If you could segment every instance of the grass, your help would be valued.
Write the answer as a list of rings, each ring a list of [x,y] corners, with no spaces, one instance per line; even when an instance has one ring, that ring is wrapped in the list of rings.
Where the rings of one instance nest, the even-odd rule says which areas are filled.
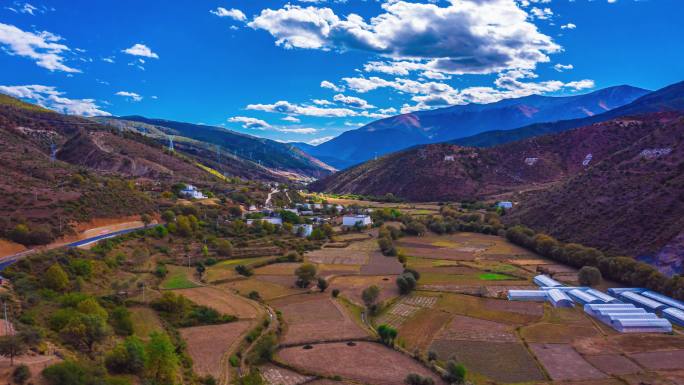
[[[246,279],[241,279],[221,284],[220,287],[236,290],[242,295],[246,296],[253,291],[257,291],[262,299],[269,300],[297,293],[298,291],[275,283],[258,280],[253,277]]]
[[[152,332],[164,330],[161,322],[155,311],[146,307],[134,307],[130,309],[131,313],[131,317],[133,324],[134,335],[142,339],[147,339]]]
[[[235,266],[242,264],[243,265],[251,266],[268,260],[272,257],[257,257],[255,258],[246,258],[230,259],[222,261],[212,266],[208,267],[205,273],[206,281],[211,282],[233,278],[238,278],[239,276],[235,271]]]
[[[187,268],[178,266],[167,265],[168,270],[168,274],[162,283],[160,288],[169,290],[176,289],[185,289],[197,287],[199,286],[190,280],[189,275],[193,273]]]
[[[479,280],[492,281],[512,280],[516,280],[516,278],[508,275],[496,273],[484,273],[479,275]]]

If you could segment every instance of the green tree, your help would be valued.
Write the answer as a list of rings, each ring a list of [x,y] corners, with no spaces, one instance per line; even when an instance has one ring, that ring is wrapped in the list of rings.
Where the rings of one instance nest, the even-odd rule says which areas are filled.
[[[100,305],[96,299],[91,297],[79,302],[76,308],[79,312],[88,315],[93,315],[98,317],[104,320],[108,320],[108,312]]]
[[[587,286],[595,286],[601,283],[602,279],[601,271],[597,268],[592,266],[583,266],[578,273],[578,280],[580,285]]]
[[[133,324],[130,311],[126,307],[122,306],[118,306],[112,310],[110,316],[110,322],[116,334],[124,336],[128,336],[133,334]]]
[[[329,284],[327,280],[321,277],[319,277],[317,282],[317,286],[321,293],[322,292],[323,292],[328,288]]]
[[[114,373],[120,373],[141,374],[145,368],[145,363],[147,358],[145,346],[141,340],[134,336],[130,336],[114,347],[111,352],[109,352],[105,358],[105,364],[110,371]]]
[[[24,341],[20,335],[9,335],[5,336],[0,336],[0,355],[10,358],[10,366],[13,366],[15,357],[22,354],[26,351],[27,347]]]
[[[140,218],[144,225],[144,227],[148,227],[151,222],[152,222],[152,218],[150,215],[146,214],[142,214]]]
[[[93,380],[92,376],[88,373],[84,367],[73,361],[67,361],[47,367],[41,372],[49,385],[89,385],[91,380]]]
[[[303,264],[295,270],[295,275],[297,278],[297,286],[304,288],[308,286],[315,278],[317,273],[315,265],[308,263]]]
[[[450,383],[461,384],[464,382],[467,374],[467,371],[464,365],[457,363],[452,360],[447,362],[446,368],[447,374],[445,379]]]
[[[28,366],[24,364],[22,364],[15,368],[15,369],[12,374],[12,378],[14,382],[15,383],[21,385],[25,384],[30,378],[31,377],[31,373]]]
[[[175,348],[166,334],[157,332],[150,333],[150,339],[145,348],[147,359],[145,363],[145,376],[155,384],[173,384],[178,367],[178,358],[175,352]]]
[[[404,383],[407,385],[434,385],[434,380],[430,377],[423,377],[417,374],[413,373],[411,373],[405,378]]]
[[[232,252],[232,245],[230,241],[223,239],[216,241],[216,245],[217,253],[222,256],[227,257],[231,256]]]
[[[64,291],[68,287],[69,283],[69,279],[65,271],[64,271],[59,263],[53,263],[47,270],[43,278],[46,287],[52,289],[56,291]]]
[[[397,329],[385,324],[381,324],[383,325],[378,326],[378,335],[380,336],[380,340],[384,344],[388,346],[394,346],[394,341],[397,337]]]
[[[373,285],[362,291],[362,299],[366,307],[373,313],[376,311],[377,303],[379,297],[380,291],[379,286]]]
[[[176,217],[175,213],[171,210],[167,210],[162,214],[162,218],[166,223],[170,223],[175,222]]]

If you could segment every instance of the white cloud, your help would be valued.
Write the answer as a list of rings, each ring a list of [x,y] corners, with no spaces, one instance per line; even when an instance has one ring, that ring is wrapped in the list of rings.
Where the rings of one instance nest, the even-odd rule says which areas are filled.
[[[243,128],[251,129],[264,130],[271,128],[272,126],[266,122],[262,120],[256,118],[240,116],[235,116],[237,117],[232,117],[228,119],[229,122],[233,122],[241,124]]]
[[[357,116],[356,112],[350,109],[344,108],[324,108],[315,106],[294,104],[286,101],[279,101],[273,104],[251,104],[246,107],[249,110],[254,110],[279,113],[295,115],[301,115],[319,117],[338,117]]]
[[[59,91],[54,86],[34,85],[25,85],[23,86],[0,86],[0,92],[17,98],[29,100],[49,109],[62,113],[83,116],[108,116],[112,114],[102,110],[96,103],[94,99],[70,99],[63,96],[64,93]]]
[[[325,88],[333,90],[337,92],[342,92],[343,90],[344,89],[336,85],[329,81],[325,80],[321,82],[320,86],[321,88]]]
[[[319,145],[330,140],[334,138],[334,136],[324,136],[326,137],[322,137],[311,140],[306,143],[314,146]]]
[[[137,43],[131,47],[121,51],[130,55],[151,58],[157,59],[160,57],[150,49],[150,48],[143,44]]]
[[[283,118],[282,119],[282,120],[290,122],[297,123],[301,122],[301,120],[293,116],[287,116]]]
[[[514,0],[452,0],[450,5],[443,7],[433,4],[414,3],[398,0],[382,3],[383,13],[367,20],[356,14],[351,14],[342,19],[329,8],[305,7],[288,4],[277,10],[265,9],[248,24],[251,28],[267,30],[276,40],[276,44],[285,48],[359,50],[375,53],[396,60],[410,60],[419,62],[421,69],[456,74],[486,74],[512,68],[533,69],[538,63],[550,61],[548,54],[557,52],[561,49],[550,37],[539,32],[536,26],[528,20],[528,13],[519,7]]]
[[[103,60],[101,61],[104,61],[108,63],[113,63],[111,64],[115,63],[115,61],[113,57],[106,57],[101,59]]]
[[[573,30],[571,29],[576,29],[576,25],[573,23],[568,23],[560,26],[561,29],[568,29]]]
[[[121,96],[126,98],[129,100],[134,102],[138,102],[142,100],[143,98],[142,96],[138,94],[133,92],[124,91],[120,91],[115,93],[115,95]]]
[[[367,101],[363,99],[358,97],[348,96],[342,94],[338,94],[333,97],[334,101],[347,105],[354,108],[365,109],[369,109],[376,107],[372,105],[367,102]]]
[[[575,68],[574,67],[572,64],[563,65],[565,64],[556,63],[553,68],[557,71],[559,72],[563,72],[567,70],[571,70]]]
[[[286,133],[305,134],[313,134],[319,131],[318,129],[312,128],[276,128],[277,130],[278,131]]]
[[[216,10],[210,10],[210,13],[220,17],[227,17],[233,19],[237,21],[243,21],[243,22],[247,19],[245,14],[241,10],[237,9],[227,9],[219,6]]]
[[[533,18],[536,18],[541,20],[545,20],[549,19],[554,15],[553,11],[549,8],[548,7],[544,8],[533,7],[531,10],[531,14]]]
[[[33,59],[39,67],[45,68],[51,71],[60,71],[70,73],[78,73],[82,71],[68,66],[63,63],[65,59],[63,55],[71,50],[66,45],[58,43],[63,38],[46,31],[32,33],[24,31],[12,25],[0,23],[0,45],[4,46],[4,50],[7,54],[27,57]]]
[[[329,105],[333,105],[334,103],[330,101],[322,99],[313,99],[312,101],[314,104],[324,106]]]

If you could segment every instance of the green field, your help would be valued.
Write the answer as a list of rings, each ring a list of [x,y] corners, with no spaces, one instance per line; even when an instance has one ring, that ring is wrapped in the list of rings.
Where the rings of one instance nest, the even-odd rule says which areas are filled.
[[[479,275],[479,280],[493,281],[512,280],[516,280],[517,278],[508,275],[496,273],[484,273]]]
[[[165,289],[169,290],[176,289],[184,289],[198,287],[198,285],[192,282],[189,276],[192,272],[188,268],[179,266],[167,265],[168,273],[161,285],[161,289]]]

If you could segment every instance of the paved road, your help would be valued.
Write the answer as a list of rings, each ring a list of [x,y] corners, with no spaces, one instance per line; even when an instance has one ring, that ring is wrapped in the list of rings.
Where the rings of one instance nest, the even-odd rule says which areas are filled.
[[[101,240],[115,237],[146,228],[143,226],[129,229],[121,230],[88,238],[61,246],[71,248],[80,247],[95,243]],[[26,251],[5,257],[0,260],[0,271],[4,270],[5,268],[23,258],[36,252],[36,249],[32,249]]]

